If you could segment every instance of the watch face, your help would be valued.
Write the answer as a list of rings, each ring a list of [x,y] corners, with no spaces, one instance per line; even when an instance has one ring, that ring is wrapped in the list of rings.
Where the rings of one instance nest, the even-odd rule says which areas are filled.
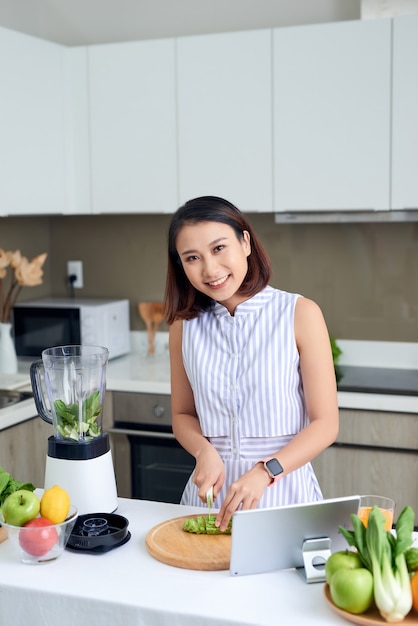
[[[277,476],[283,472],[283,468],[279,462],[276,458],[273,458],[266,462],[266,465],[269,471],[273,477]]]

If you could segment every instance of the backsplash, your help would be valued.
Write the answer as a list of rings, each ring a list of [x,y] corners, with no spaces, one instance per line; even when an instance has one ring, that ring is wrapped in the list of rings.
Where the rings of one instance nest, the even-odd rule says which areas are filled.
[[[330,224],[275,224],[273,214],[249,214],[249,218],[271,257],[273,264],[272,286],[302,294],[315,300],[322,307],[331,335],[347,339],[418,342],[418,223]],[[61,296],[70,295],[65,282],[67,260],[83,260],[84,269],[84,288],[76,291],[78,297],[128,297],[131,303],[131,330],[144,330],[144,324],[137,311],[137,301],[162,300],[165,285],[167,228],[170,220],[170,215],[99,215],[93,216],[17,217],[0,218],[0,247],[8,249],[20,248],[28,257],[48,251],[43,286],[23,290],[20,300],[49,295]]]

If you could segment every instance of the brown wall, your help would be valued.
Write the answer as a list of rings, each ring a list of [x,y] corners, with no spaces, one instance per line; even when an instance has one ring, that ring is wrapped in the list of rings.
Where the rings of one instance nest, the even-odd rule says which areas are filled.
[[[418,342],[418,223],[276,225],[272,214],[250,214],[249,218],[272,258],[274,271],[272,284],[285,290],[298,292],[317,301],[322,308],[331,332],[336,338]],[[131,303],[131,329],[143,331],[144,325],[137,312],[136,303],[142,300],[161,300],[164,292],[166,260],[166,233],[170,217],[159,215],[107,216],[13,217],[0,219],[0,247],[6,249],[19,248],[28,258],[46,250],[49,254],[45,269],[45,280],[42,287],[24,289],[22,300],[51,294],[58,296],[68,295],[65,278],[67,260],[82,260],[84,267],[84,288],[76,291],[78,297],[127,297]]]

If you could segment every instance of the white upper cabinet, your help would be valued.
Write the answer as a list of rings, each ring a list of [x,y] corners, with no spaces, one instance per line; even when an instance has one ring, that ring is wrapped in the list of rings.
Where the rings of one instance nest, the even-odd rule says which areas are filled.
[[[271,30],[243,32],[186,37],[177,39],[178,89],[178,139],[180,203],[201,195],[214,195],[224,197],[245,211],[272,211],[272,139]]]
[[[0,215],[48,214],[65,212],[66,198],[63,87],[64,75],[64,47],[55,44],[0,27]]]
[[[64,97],[66,168],[66,213],[73,214],[91,214],[91,186],[89,128],[88,89],[87,56],[87,47],[69,47],[64,49],[64,62],[65,74]]]
[[[275,210],[280,211],[295,211],[388,210],[390,200],[390,112],[391,20],[368,20],[275,29],[273,43],[274,108],[274,156]]]
[[[392,200],[391,207],[396,210],[418,208],[418,14],[394,18],[393,49],[393,128],[392,153]]]
[[[178,201],[176,156],[175,56],[173,39],[89,46],[89,65],[92,183],[93,213],[161,213],[174,211]]]

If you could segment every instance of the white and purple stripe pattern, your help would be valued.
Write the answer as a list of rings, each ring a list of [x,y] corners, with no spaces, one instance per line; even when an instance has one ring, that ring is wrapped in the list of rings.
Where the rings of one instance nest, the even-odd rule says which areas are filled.
[[[251,469],[257,461],[274,453],[286,444],[290,438],[263,439],[248,439],[241,441],[241,456],[238,460],[231,456],[229,438],[210,439],[212,443],[218,451],[224,462],[225,468],[226,480],[214,503],[214,510],[219,508],[225,497],[229,486],[243,474]],[[257,508],[265,508],[290,504],[316,501],[322,499],[322,493],[310,462],[284,477],[273,486],[265,489]],[[181,504],[193,506],[207,506],[198,497],[198,490],[194,484],[192,475],[189,480],[182,495]]]
[[[192,320],[183,322],[183,361],[194,395],[196,408],[203,434],[211,440],[225,462],[227,481],[216,501],[221,502],[230,484],[262,458],[278,450],[308,423],[299,371],[299,358],[294,335],[294,310],[298,295],[266,287],[263,291],[238,306],[233,317],[222,305],[216,302],[213,309]],[[267,506],[316,500],[322,497],[313,469],[309,464],[284,478],[272,488],[267,490],[260,506]],[[183,504],[201,505],[194,485],[189,481],[182,499]]]
[[[294,308],[298,296],[267,287],[260,293],[238,306],[234,316],[230,316],[226,308],[216,303],[213,312],[205,313],[199,317],[183,323],[183,360],[188,377],[193,390],[196,407],[203,433],[208,437],[231,436],[235,419],[240,421],[241,437],[269,437],[296,434],[307,422],[299,371],[299,358],[294,335]]]

